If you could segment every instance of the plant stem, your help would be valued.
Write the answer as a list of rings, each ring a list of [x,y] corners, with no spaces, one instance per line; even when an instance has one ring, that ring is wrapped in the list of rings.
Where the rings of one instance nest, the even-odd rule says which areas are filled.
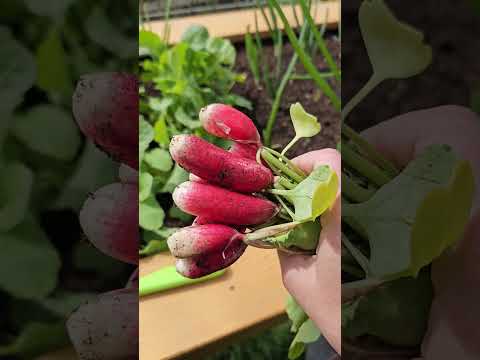
[[[383,156],[369,143],[350,127],[347,124],[343,123],[341,129],[342,135],[349,139],[354,143],[375,163],[387,171],[390,175],[394,176],[398,175],[399,172],[395,165]]]
[[[345,246],[356,261],[361,267],[367,276],[368,276],[370,272],[369,267],[369,262],[365,255],[351,243],[349,239],[342,233],[342,242],[344,246]]]
[[[262,228],[251,233],[245,234],[245,242],[248,244],[249,241],[253,241],[260,240],[270,237],[276,236],[289,231],[293,229],[301,223],[297,222],[293,221],[295,222],[285,223],[268,227]]]
[[[275,169],[275,168],[279,170],[296,182],[299,183],[303,180],[303,177],[299,175],[285,164],[272,155],[269,151],[263,149],[262,148],[261,153],[262,158],[266,161]]]
[[[386,281],[382,280],[373,278],[369,278],[356,281],[342,284],[341,289],[342,287],[342,303],[350,302],[361,296],[365,295],[382,285]]]
[[[369,199],[373,196],[374,192],[373,190],[363,188],[353,181],[349,176],[342,172],[341,178],[342,180],[342,193],[348,198],[358,203],[363,202]]]
[[[348,143],[342,143],[342,147],[341,151],[342,157],[342,161],[357,171],[368,179],[376,185],[380,187],[385,184],[389,182],[393,177],[383,171],[376,165],[370,162],[369,160],[355,152]]]
[[[284,25],[285,31],[289,39],[291,44],[305,68],[317,85],[331,101],[333,105],[336,110],[341,110],[341,101],[337,95],[325,79],[321,77],[319,72],[316,68],[309,56],[306,53],[300,44],[277,0],[268,0],[269,4],[271,4],[276,10],[282,21]]]
[[[292,57],[285,73],[281,80],[277,90],[275,96],[266,126],[263,132],[263,138],[265,145],[270,146],[271,142],[271,136],[278,112],[283,94],[292,74],[295,69],[296,64],[299,56],[295,53]],[[300,42],[303,43],[307,27],[307,24],[303,24],[300,35]]]
[[[336,64],[333,58],[324,41],[322,36],[318,30],[312,17],[310,13],[310,9],[307,6],[305,0],[299,0],[300,5],[304,14],[306,21],[308,22],[316,40],[318,46],[330,69],[334,74],[337,81],[341,81],[340,73]]]
[[[292,189],[296,187],[296,184],[294,184],[287,179],[283,177],[280,177],[279,182],[282,186],[288,189]]]
[[[310,75],[306,74],[292,74],[290,78],[290,80],[312,80],[312,78]],[[335,75],[331,72],[323,72],[319,75],[325,78],[330,78],[334,76]]]
[[[268,151],[282,160],[293,170],[299,175],[302,176],[303,179],[307,177],[307,174],[306,174],[297,166],[289,159],[285,156],[278,152],[272,149],[267,147],[264,147],[262,148]]]
[[[341,113],[341,118],[344,122],[348,116],[353,109],[373,90],[383,79],[380,78],[373,74],[364,86],[360,90],[344,107]]]

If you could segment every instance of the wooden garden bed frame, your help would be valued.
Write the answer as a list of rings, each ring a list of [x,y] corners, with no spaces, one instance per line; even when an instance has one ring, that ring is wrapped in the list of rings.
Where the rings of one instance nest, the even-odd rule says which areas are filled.
[[[175,43],[179,42],[182,34],[190,25],[194,24],[206,26],[209,31],[211,36],[217,37],[228,38],[234,41],[242,40],[247,30],[254,31],[255,27],[254,14],[257,11],[259,32],[263,35],[268,35],[268,27],[263,17],[258,9],[253,8],[251,9],[244,9],[208,14],[191,16],[171,19],[169,23],[170,29],[170,42]],[[341,12],[340,1],[334,1],[329,1],[321,2],[316,5],[317,9],[313,15],[316,24],[322,24],[326,23],[328,28],[334,28],[338,27]],[[159,34],[163,34],[165,30],[165,22],[162,20],[158,20],[145,24],[145,28]],[[293,10],[290,5],[283,5],[282,8],[290,24],[296,24]],[[300,5],[296,5],[296,12],[300,17],[301,11]],[[279,27],[283,29],[283,24],[279,20]]]

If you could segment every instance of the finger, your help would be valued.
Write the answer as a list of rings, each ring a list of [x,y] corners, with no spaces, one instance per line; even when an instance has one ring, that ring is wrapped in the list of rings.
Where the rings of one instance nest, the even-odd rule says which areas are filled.
[[[174,160],[186,170],[211,183],[240,192],[249,193],[256,192],[268,187],[273,183],[273,174],[269,169],[253,160],[233,155],[227,151],[208,142],[194,135],[178,135],[173,137],[170,146],[170,152]]]
[[[176,205],[182,210],[188,213],[210,221],[214,223],[237,225],[248,225],[261,224],[267,222],[278,213],[279,209],[277,205],[266,199],[249,195],[238,193],[212,185],[208,184],[193,182],[184,182],[175,189],[173,193],[173,199]]]
[[[395,117],[366,130],[362,134],[375,148],[401,168],[405,167],[414,157],[428,146],[434,144],[449,144],[460,157],[471,162],[474,167],[477,180],[480,176],[480,144],[477,139],[480,134],[480,121],[476,115],[466,108],[455,106],[442,106],[431,109],[416,111]]]
[[[362,135],[386,157],[390,159],[401,168],[405,167],[410,161],[428,146],[434,144],[446,144],[452,147],[458,157],[470,162],[475,178],[476,188],[474,199],[474,209],[478,209],[480,205],[480,143],[477,139],[480,135],[480,119],[472,112],[465,108],[457,106],[442,106],[431,109],[412,112],[393,118],[363,132]]]
[[[322,165],[330,165],[337,174],[341,174],[341,158],[340,154],[337,150],[329,148],[309,152],[292,159],[292,162],[306,172],[309,173],[316,167]]]

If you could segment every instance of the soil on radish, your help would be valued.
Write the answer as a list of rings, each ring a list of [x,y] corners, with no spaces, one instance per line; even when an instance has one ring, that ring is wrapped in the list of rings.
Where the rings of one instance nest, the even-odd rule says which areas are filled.
[[[327,97],[323,95],[312,80],[291,80],[285,90],[272,134],[272,148],[282,149],[294,136],[294,130],[290,120],[289,109],[290,105],[299,101],[307,111],[317,116],[323,126],[320,134],[310,139],[305,139],[296,144],[288,154],[290,158],[311,151],[328,147],[335,148],[340,138],[340,114],[332,106]],[[253,105],[253,111],[245,111],[254,121],[261,133],[266,124],[273,100],[269,98],[266,88],[257,87],[249,67],[245,49],[242,42],[235,44],[237,51],[237,58],[235,70],[247,74],[247,81],[243,84],[236,84],[232,91],[249,99]],[[338,64],[340,63],[340,43],[333,33],[326,33],[326,43]],[[284,73],[294,52],[287,39],[284,40],[282,75]],[[269,60],[272,69],[275,57],[272,42],[268,41],[264,46],[265,58]],[[328,67],[323,58],[318,51],[314,60],[315,64],[320,71],[329,72]],[[296,74],[306,74],[299,60],[296,67]],[[337,93],[340,94],[340,84],[334,81],[330,81]]]

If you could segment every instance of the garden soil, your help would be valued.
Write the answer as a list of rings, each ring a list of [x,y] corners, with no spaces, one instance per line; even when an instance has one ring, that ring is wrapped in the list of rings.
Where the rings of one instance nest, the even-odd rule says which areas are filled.
[[[317,116],[322,126],[322,132],[313,138],[300,140],[289,152],[288,156],[293,157],[309,151],[316,150],[328,147],[335,148],[340,139],[340,113],[334,109],[329,100],[318,88],[312,80],[290,80],[285,90],[272,134],[272,148],[281,149],[295,136],[293,127],[290,119],[289,110],[290,105],[296,102],[300,102],[306,111]],[[243,96],[250,100],[253,105],[253,111],[245,111],[255,122],[261,132],[264,128],[269,115],[273,100],[269,97],[266,89],[256,85],[250,70],[243,43],[236,43],[237,52],[236,71],[247,74],[247,79],[245,83],[235,85],[233,92]],[[336,60],[340,62],[340,43],[334,34],[328,32],[326,38],[327,45]],[[284,73],[294,53],[286,38],[282,59],[282,74]],[[274,67],[275,58],[272,43],[270,42],[263,45],[265,57],[269,62],[270,68]],[[328,72],[329,70],[322,56],[318,54],[314,60],[318,69],[323,72]],[[300,74],[305,74],[302,63],[298,61],[295,73]],[[334,81],[330,82],[340,97],[340,84]]]

